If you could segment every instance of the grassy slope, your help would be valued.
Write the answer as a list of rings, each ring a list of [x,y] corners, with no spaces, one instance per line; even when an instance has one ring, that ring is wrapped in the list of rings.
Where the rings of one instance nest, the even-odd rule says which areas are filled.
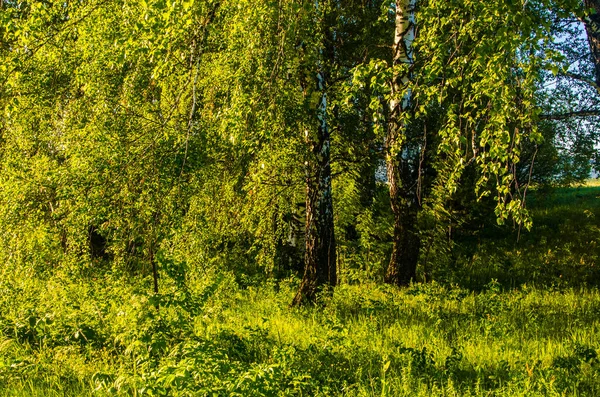
[[[491,224],[459,242],[456,269],[450,274],[439,275],[461,285],[476,289],[494,279],[499,280],[505,287],[514,288],[524,284],[533,285],[562,287],[572,285],[600,286],[600,181],[594,179],[585,186],[574,188],[561,188],[551,192],[537,191],[529,192],[527,203],[533,217],[534,225],[531,231],[519,230],[509,225],[501,227]]]
[[[398,291],[375,285],[342,286],[318,308],[288,309],[295,288],[292,281],[241,290],[230,277],[205,274],[188,280],[186,289],[172,280],[164,279],[160,315],[146,295],[151,281],[135,285],[108,278],[81,281],[59,274],[43,280],[9,272],[0,275],[0,395],[17,396],[154,395],[261,395],[434,396],[471,395],[492,396],[600,396],[600,293],[594,288],[564,288],[538,288],[523,286],[518,290],[503,291],[494,281],[477,294],[461,288],[429,284]],[[537,282],[544,281],[545,274],[556,271],[548,280],[580,279],[582,270],[587,278],[596,263],[591,261],[597,253],[598,205],[598,186],[559,192],[558,199],[531,201],[540,231],[523,235],[518,246],[512,236],[485,240],[481,247],[491,250],[480,276],[500,275],[508,268],[519,277],[526,277],[526,267],[539,262]],[[495,267],[491,258],[512,255],[517,250],[524,252],[510,266]]]

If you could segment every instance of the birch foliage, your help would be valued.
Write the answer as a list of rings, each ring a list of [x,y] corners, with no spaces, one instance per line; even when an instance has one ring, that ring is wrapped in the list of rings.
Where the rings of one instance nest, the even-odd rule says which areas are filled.
[[[317,11],[313,1],[148,0],[136,2],[113,0],[85,0],[57,2],[3,2],[0,11],[0,209],[0,261],[42,271],[62,265],[75,271],[103,268],[146,275],[158,254],[203,270],[212,267],[234,270],[240,277],[297,274],[302,256],[302,223],[304,219],[306,164],[315,160],[308,144],[318,131],[315,109],[326,93],[326,117],[331,137],[332,196],[342,278],[354,278],[345,271],[363,264],[375,275],[389,252],[390,218],[384,180],[375,173],[383,160],[390,101],[412,97],[398,121],[406,128],[392,149],[418,167],[419,203],[440,225],[449,215],[448,205],[468,183],[467,172],[477,175],[473,187],[479,198],[494,197],[499,222],[511,219],[530,227],[517,165],[525,156],[523,145],[535,146],[543,137],[538,127],[541,111],[570,110],[565,102],[550,100],[540,88],[545,78],[570,72],[567,53],[557,50],[553,34],[556,18],[585,17],[578,1],[417,1],[415,11],[416,34],[412,62],[392,64],[394,2],[386,1],[321,1]],[[389,81],[399,75],[410,76],[392,97]],[[325,90],[315,88],[316,72],[327,73]]]
[[[408,67],[412,78],[404,84],[404,91],[395,93],[399,99],[411,92],[412,108],[402,113],[400,122],[408,126],[404,137],[399,143],[399,151],[411,141],[417,139],[413,152],[433,151],[427,157],[436,177],[429,180],[433,190],[424,204],[442,210],[444,202],[456,192],[465,168],[474,164],[479,176],[475,187],[478,197],[494,196],[497,204],[495,212],[500,224],[510,217],[530,228],[531,222],[525,207],[524,192],[516,179],[516,165],[520,161],[523,139],[540,143],[542,138],[537,126],[540,107],[538,92],[540,79],[545,70],[554,68],[559,58],[546,47],[553,40],[552,23],[557,16],[570,16],[578,8],[574,2],[531,1],[525,2],[485,2],[460,0],[446,2],[418,1],[415,10],[417,32],[414,44],[414,63],[410,65],[397,65],[398,70],[392,71],[388,59],[374,60],[355,68],[353,86],[370,88],[374,95],[370,107],[376,121],[385,119],[384,104],[392,100],[388,83],[392,75],[405,73]],[[384,133],[384,124],[379,122],[379,135]],[[422,130],[428,125],[436,130]]]

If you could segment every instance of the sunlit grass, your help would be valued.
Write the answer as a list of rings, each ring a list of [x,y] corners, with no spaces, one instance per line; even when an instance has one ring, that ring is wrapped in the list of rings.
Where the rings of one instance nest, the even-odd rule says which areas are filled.
[[[142,297],[125,288],[119,297],[105,290],[108,286],[89,283],[67,284],[50,280],[53,292],[39,288],[37,306],[31,306],[32,295],[12,296],[13,305],[3,312],[2,323],[4,333],[0,358],[0,384],[7,396],[62,396],[93,395],[142,395],[148,391],[147,384],[171,386],[153,391],[160,395],[211,395],[205,391],[214,386],[216,395],[339,395],[356,396],[471,395],[475,396],[550,395],[594,395],[600,391],[598,352],[600,345],[600,293],[595,289],[569,289],[558,291],[529,288],[502,292],[495,283],[481,293],[434,284],[418,286],[402,291],[373,284],[338,287],[333,297],[323,296],[318,306],[296,309],[287,307],[294,294],[294,283],[273,284],[242,290],[226,278],[197,316],[190,316],[177,305],[163,308],[159,317],[154,306],[143,303]],[[70,325],[75,319],[85,319],[92,340],[77,340]],[[28,337],[26,323],[33,315],[37,320],[51,314],[53,323],[33,327],[37,337]],[[223,382],[220,386],[193,375],[196,368]],[[148,350],[158,337],[165,345],[154,355]],[[197,343],[208,343],[210,347],[185,351]],[[87,306],[81,306],[81,296],[87,296]],[[205,279],[205,285],[195,287],[200,291],[212,282]],[[53,296],[54,302],[45,301],[45,296]]]
[[[52,276],[38,279],[32,272],[3,269],[0,285],[0,396],[210,396],[600,396],[600,293],[592,281],[598,277],[598,242],[600,238],[600,185],[596,180],[580,188],[559,189],[547,197],[540,192],[532,192],[530,206],[536,227],[530,232],[523,231],[518,242],[514,234],[496,233],[486,234],[470,267],[455,271],[461,284],[419,284],[400,290],[370,282],[338,286],[333,295],[324,294],[314,307],[289,308],[298,280],[271,281],[259,286],[240,288],[233,275],[198,270],[182,284],[163,275],[159,312],[149,294],[151,280],[124,280],[107,274],[91,278],[74,277],[57,272]],[[478,288],[466,289],[470,283]]]
[[[585,186],[592,187],[600,187],[600,178],[594,178],[592,179],[588,179],[585,184]]]

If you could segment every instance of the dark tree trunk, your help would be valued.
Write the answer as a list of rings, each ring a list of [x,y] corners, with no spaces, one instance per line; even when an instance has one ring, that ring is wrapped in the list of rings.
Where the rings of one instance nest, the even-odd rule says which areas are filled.
[[[386,147],[387,177],[389,186],[391,207],[394,215],[393,246],[390,262],[385,277],[385,282],[400,286],[406,285],[416,278],[416,269],[419,257],[420,241],[417,226],[419,207],[417,191],[418,161],[414,161],[415,151],[410,148],[406,126],[401,120],[402,113],[409,108],[410,100],[410,92],[403,93],[409,81],[409,71],[402,74],[395,74],[391,85],[392,93],[392,98],[390,102],[390,118],[386,140]],[[410,66],[412,62],[412,57],[410,49],[414,34],[414,26],[411,16],[414,6],[414,2],[410,0],[396,1],[396,13],[395,36],[393,50],[394,65],[406,64]]]
[[[392,253],[385,277],[385,282],[399,286],[404,286],[416,279],[416,270],[418,262],[420,249],[420,237],[418,233],[417,222],[419,208],[416,191],[416,182],[411,174],[408,164],[403,164],[402,159],[388,161],[388,178],[392,211],[394,215],[393,244]]]
[[[596,89],[600,91],[600,0],[584,0],[584,6],[588,9],[592,9],[594,12],[586,18],[584,19],[584,23],[586,31],[594,65],[594,71],[595,73],[594,80],[596,84]]]
[[[330,134],[327,122],[327,98],[325,90],[325,73],[320,70],[317,76],[317,88],[321,94],[317,111],[318,128],[316,137],[312,139],[311,134],[307,133],[307,143],[310,148],[310,158],[306,165],[306,214],[305,237],[305,271],[300,287],[291,305],[297,305],[313,301],[319,289],[325,286],[335,286],[337,282],[336,255],[331,178],[330,149]]]

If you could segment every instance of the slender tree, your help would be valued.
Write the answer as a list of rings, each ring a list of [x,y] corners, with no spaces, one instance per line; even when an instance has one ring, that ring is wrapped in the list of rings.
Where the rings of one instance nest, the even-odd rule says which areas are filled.
[[[317,106],[314,111],[316,127],[311,130],[307,129],[305,133],[306,142],[308,149],[308,157],[305,164],[306,172],[305,264],[304,275],[299,289],[292,303],[294,305],[313,300],[319,288],[323,286],[335,286],[337,282],[336,253],[336,247],[334,227],[331,162],[331,136],[328,124],[328,102],[327,97],[328,75],[327,66],[332,57],[331,45],[322,43],[318,48],[317,60],[314,67],[315,83],[315,93],[318,98]],[[323,35],[327,37],[328,31],[325,3],[318,1],[314,3],[316,15],[322,22],[318,24],[323,28]]]

